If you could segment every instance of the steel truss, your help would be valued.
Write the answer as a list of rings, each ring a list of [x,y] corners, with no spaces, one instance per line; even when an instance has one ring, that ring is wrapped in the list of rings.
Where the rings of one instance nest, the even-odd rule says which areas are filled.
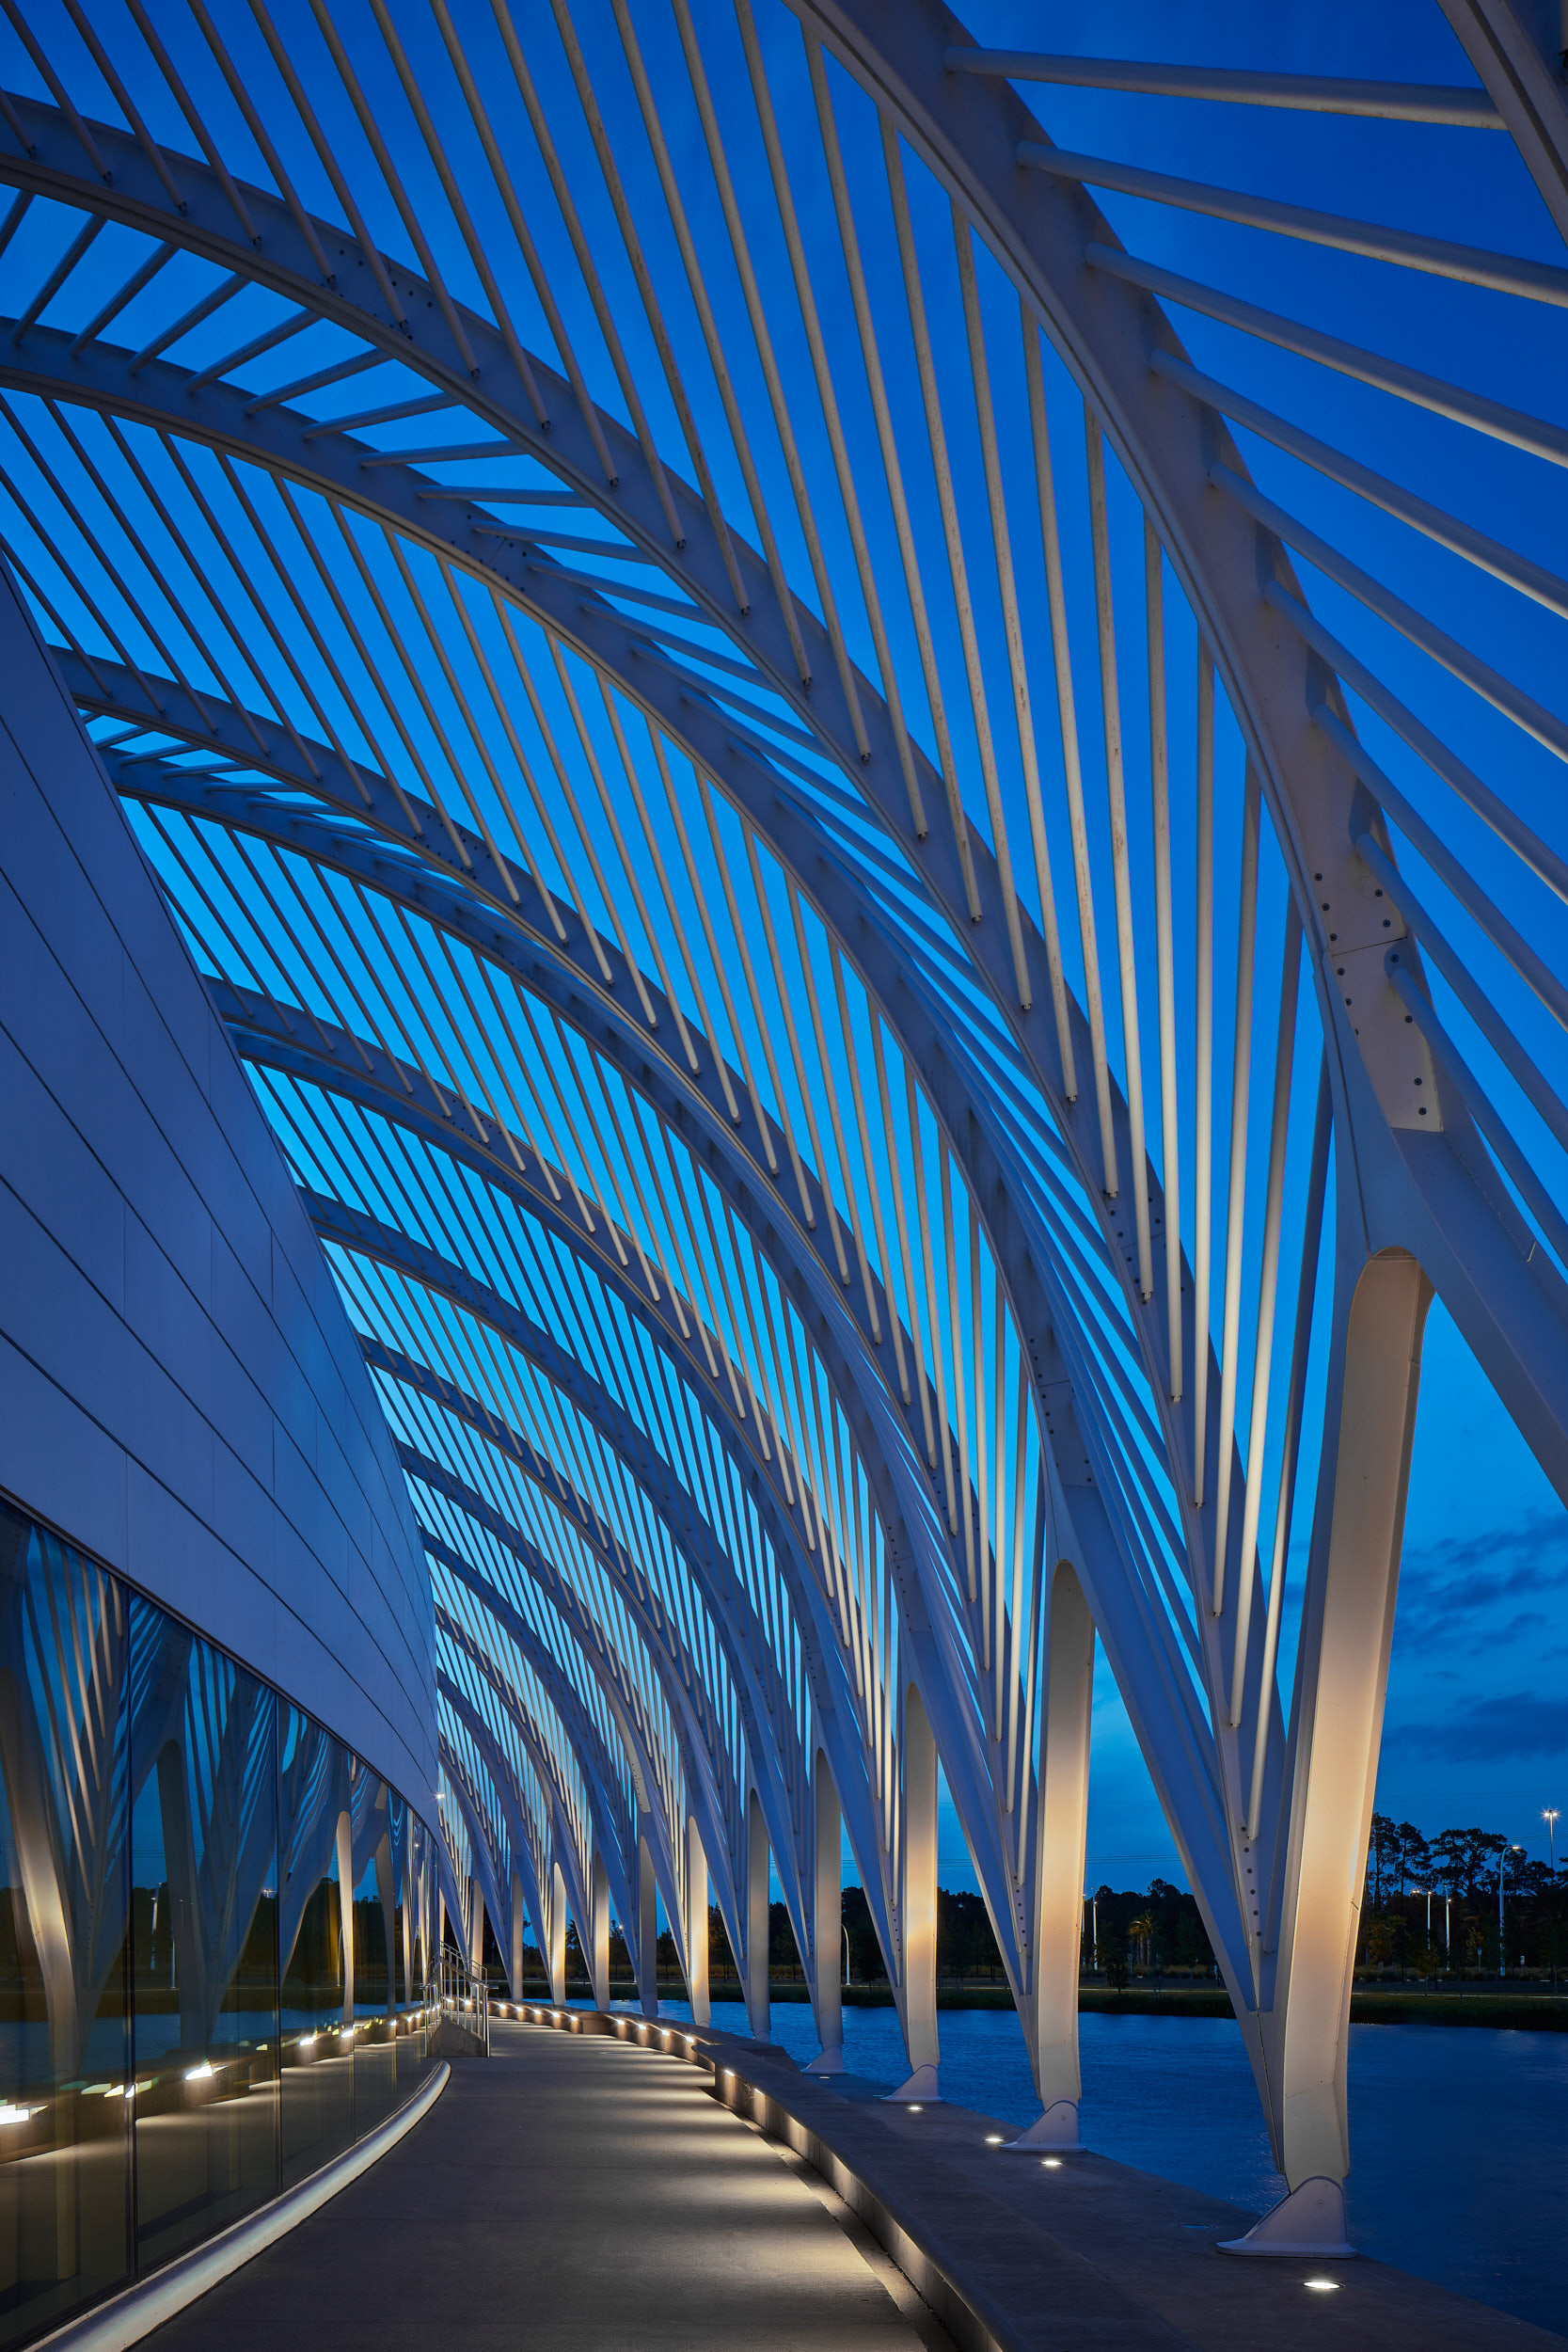
[[[1444,0],[1481,86],[1458,89],[988,53],[935,1],[790,0],[805,51],[737,0],[737,52],[762,142],[749,169],[715,97],[720,29],[609,0],[626,77],[603,105],[567,0],[552,5],[562,66],[538,82],[502,5],[493,66],[515,82],[560,229],[538,228],[457,27],[372,1],[374,35],[323,1],[295,57],[256,0],[257,56],[239,64],[201,11],[185,82],[144,11],[119,55],[76,8],[24,34],[0,134],[14,282],[0,469],[21,576],[306,1191],[400,1441],[437,1589],[447,1902],[475,1949],[474,1884],[519,1978],[526,1911],[559,1999],[569,1910],[602,1998],[610,1904],[651,2000],[659,1901],[696,2006],[705,2005],[707,1874],[764,2033],[769,1851],[835,2063],[840,1819],[871,1901],[918,2090],[934,2089],[935,1775],[941,1758],[1024,2024],[1049,2138],[1077,2135],[1077,1992],[1090,1685],[1098,1629],[1208,1926],[1291,2190],[1345,2173],[1344,2035],[1427,1302],[1440,1295],[1552,1482],[1568,1497],[1567,1117],[1553,1071],[1568,998],[1548,948],[1568,862],[1447,744],[1382,638],[1319,617],[1295,564],[1484,706],[1501,745],[1568,758],[1566,724],[1252,476],[1271,451],[1560,618],[1568,588],[1544,566],[1194,363],[1171,310],[1297,358],[1547,465],[1568,462],[1558,427],[1130,252],[1087,189],[1520,301],[1562,305],[1568,272],[1053,145],[1020,84],[1410,120],[1444,137],[1504,129],[1561,230],[1568,146],[1560,84],[1506,0]],[[400,88],[433,191],[416,206],[360,77],[371,63]],[[1292,1677],[1286,1588],[1300,1455],[1323,1427]],[[1122,699],[1131,530],[1140,535],[1148,713]],[[1171,639],[1196,652],[1192,767],[1173,746]],[[106,301],[83,294],[103,232],[131,241]],[[954,268],[963,352],[943,351],[927,306]],[[1085,644],[1099,664],[1100,739],[1075,714]],[[71,221],[40,261],[22,232],[33,205]],[[881,146],[876,201],[841,117]],[[205,162],[154,135],[174,104]],[[1073,896],[1077,946],[1057,915],[1052,853]],[[1034,718],[1054,691],[1060,768]],[[1081,404],[1083,475],[1059,454]]]

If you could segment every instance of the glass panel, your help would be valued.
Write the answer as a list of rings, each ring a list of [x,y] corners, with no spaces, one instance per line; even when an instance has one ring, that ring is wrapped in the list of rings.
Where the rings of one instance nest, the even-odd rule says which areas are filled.
[[[354,1983],[356,2110],[359,2137],[374,2130],[397,2105],[397,2065],[391,1959],[395,1934],[395,1890],[392,1870],[388,1788],[361,1765],[357,1767],[353,1812],[355,1883],[354,1915],[355,1979]]]
[[[277,1815],[277,1725],[273,1692],[137,1595],[132,1601],[132,1869],[136,1901],[158,1906],[159,1923],[134,1970],[137,2268],[150,2268],[235,2220],[277,2192],[278,2182]]]
[[[352,2020],[352,1992],[345,1981],[344,1954],[352,1950],[352,1927],[346,1939],[341,1861],[350,1831],[351,1757],[348,1749],[296,1708],[285,1704],[280,1709],[280,1776],[281,2124],[283,2185],[291,2187],[352,2145],[356,2137],[353,2038],[341,2032]]]
[[[125,1716],[129,1645],[124,1590],[90,1562],[0,1505],[0,2346],[17,2344],[55,2325],[83,2304],[126,2284],[130,2268],[130,2122],[126,1939],[128,1889]]]

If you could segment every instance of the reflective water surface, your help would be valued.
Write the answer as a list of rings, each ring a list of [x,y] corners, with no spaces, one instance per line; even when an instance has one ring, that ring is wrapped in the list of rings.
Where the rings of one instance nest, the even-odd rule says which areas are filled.
[[[1359,2026],[1351,2027],[1352,2234],[1364,2251],[1549,2328],[1568,2333],[1568,2261],[1561,2229],[1568,2198],[1568,2036],[1465,2028]],[[1104,2154],[1261,2211],[1284,2190],[1272,2166],[1249,2067],[1229,2020],[1085,2014],[1081,2020],[1085,2142]],[[952,2101],[1022,2125],[1038,2112],[1017,2021],[1009,2011],[941,2011],[942,2089]],[[904,2072],[895,2014],[890,2010],[846,2010],[846,2057],[852,2071],[893,2084]],[[779,2003],[772,2008],[772,2039],[800,2062],[816,2052],[809,2007]],[[745,2034],[743,2008],[714,2003],[714,2026]],[[685,2004],[663,2003],[664,2014],[689,2016]]]

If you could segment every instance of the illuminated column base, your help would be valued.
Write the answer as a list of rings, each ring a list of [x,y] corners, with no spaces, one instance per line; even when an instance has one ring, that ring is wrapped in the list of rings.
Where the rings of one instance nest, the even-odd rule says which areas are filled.
[[[709,1899],[707,1864],[696,1820],[689,1819],[687,1826],[688,1899],[687,1955],[688,1986],[693,2024],[704,2027],[710,2023],[708,1922]]]
[[[815,2022],[822,2047],[807,2063],[805,2072],[821,2074],[845,2073],[840,1970],[842,1902],[842,1820],[840,1804],[825,1755],[817,1750],[814,1774],[814,1876],[812,1919],[811,1990]]]
[[[1343,2185],[1325,2176],[1307,2179],[1267,2213],[1251,2230],[1236,2240],[1220,2242],[1219,2250],[1229,2254],[1253,2257],[1349,2259],[1356,2253],[1347,2237]]]
[[[941,2103],[937,2065],[927,2063],[916,2067],[908,2079],[895,2090],[884,2095],[883,2103],[922,2105]]]
[[[1055,2101],[1021,2135],[1004,2147],[1003,2153],[1032,2153],[1043,2151],[1077,2150],[1081,2145],[1078,2104],[1075,2100],[1060,2099]]]
[[[745,1920],[746,1948],[742,1963],[745,2000],[752,2039],[764,2042],[770,2041],[770,2001],[768,1973],[769,1901],[769,1843],[760,1803],[753,1788],[749,1793]]]
[[[602,1859],[595,1853],[594,1858],[591,1899],[592,1915],[588,1955],[595,2010],[607,2010],[610,2006],[609,1948],[610,1925],[609,1881]]]
[[[646,1836],[639,1836],[637,1853],[639,1911],[637,1969],[640,1998],[643,2014],[651,2019],[657,2016],[657,1893],[655,1868]]]

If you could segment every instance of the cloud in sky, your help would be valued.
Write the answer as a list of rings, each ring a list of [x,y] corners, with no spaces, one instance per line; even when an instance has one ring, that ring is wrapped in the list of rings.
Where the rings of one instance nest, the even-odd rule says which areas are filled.
[[[1568,1594],[1568,1516],[1560,1510],[1535,1511],[1514,1525],[1430,1542],[1406,1552],[1402,1569],[1395,1640],[1398,1650],[1407,1657],[1430,1654],[1454,1640],[1497,1647],[1561,1619],[1547,1616],[1539,1606],[1510,1612],[1505,1604],[1521,1599],[1538,1604],[1555,1595]]]
[[[1568,1698],[1544,1697],[1528,1691],[1484,1695],[1435,1721],[1390,1726],[1389,1736],[1405,1755],[1451,1756],[1457,1755],[1489,1760],[1568,1756]]]

